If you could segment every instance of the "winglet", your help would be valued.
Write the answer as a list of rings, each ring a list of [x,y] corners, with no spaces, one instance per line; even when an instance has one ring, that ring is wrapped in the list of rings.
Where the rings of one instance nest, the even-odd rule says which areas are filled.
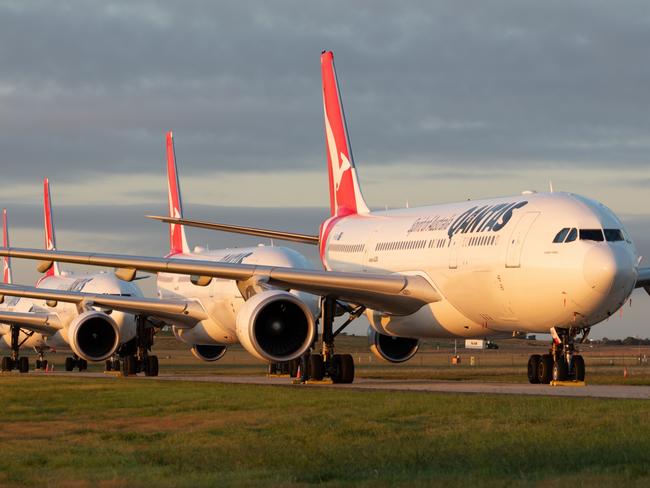
[[[6,284],[11,284],[12,282],[11,262],[9,256],[3,256],[3,282]],[[4,207],[2,216],[3,224],[3,247],[8,248],[10,244],[9,239],[8,230],[7,215],[7,211]]]
[[[173,138],[173,134],[170,130],[166,135],[167,174],[168,178],[168,193],[169,217],[179,218],[183,217],[181,192],[178,176]],[[190,253],[183,225],[171,223],[169,228],[170,230],[170,251],[169,255]]]
[[[329,177],[331,215],[345,215],[369,212],[361,193],[350,144],[342,102],[334,65],[333,55],[332,51],[324,51],[321,55],[321,64],[325,129]]]
[[[44,220],[45,242],[45,246],[46,250],[56,250],[56,243],[54,227],[53,216],[51,201],[49,179],[44,177]],[[45,276],[59,276],[60,274],[58,263],[54,262],[52,266],[45,272]]]

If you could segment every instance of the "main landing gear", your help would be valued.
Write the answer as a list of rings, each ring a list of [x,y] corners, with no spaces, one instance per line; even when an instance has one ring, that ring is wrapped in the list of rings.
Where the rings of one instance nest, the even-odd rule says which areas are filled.
[[[147,318],[143,316],[136,316],[136,338],[128,343],[123,345],[120,351],[120,355],[123,359],[122,364],[122,372],[124,376],[132,376],[142,372],[147,376],[158,376],[159,370],[158,357],[149,353],[154,343],[155,328],[147,322]],[[106,371],[119,371],[120,367],[120,361],[116,358],[112,358],[106,362]]]
[[[20,357],[19,354],[20,347],[35,333],[30,331],[25,333],[25,338],[20,342],[20,335],[21,329],[17,326],[11,326],[11,355],[3,357],[1,363],[1,371],[6,372],[16,369],[21,373],[27,373],[29,370],[29,359],[25,356]]]
[[[70,372],[77,368],[79,372],[86,371],[88,367],[88,364],[86,360],[81,358],[75,354],[72,356],[66,357],[65,362],[65,371]]]
[[[551,332],[553,340],[549,354],[539,355],[537,354],[530,356],[528,363],[528,378],[530,383],[537,384],[548,384],[552,381],[585,381],[585,363],[583,357],[577,353],[578,351],[575,346],[575,338],[581,330],[577,328],[563,329],[552,328]],[[582,329],[583,335],[580,342],[585,342],[590,329]]]
[[[365,307],[361,306],[354,308],[338,302],[333,298],[324,297],[321,302],[321,322],[323,327],[322,336],[322,350],[320,354],[308,353],[303,356],[301,365],[302,377],[303,381],[310,380],[320,381],[327,377],[334,383],[353,383],[355,370],[352,354],[335,354],[334,349],[336,337],[365,311]],[[349,314],[348,318],[337,330],[333,331],[333,325],[336,314],[337,307],[341,307]]]

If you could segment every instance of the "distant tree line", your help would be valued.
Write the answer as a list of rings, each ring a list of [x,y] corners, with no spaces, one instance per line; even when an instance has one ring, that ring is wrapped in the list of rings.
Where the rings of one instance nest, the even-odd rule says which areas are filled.
[[[628,337],[624,339],[610,339],[605,337],[600,340],[592,340],[591,343],[598,344],[609,345],[632,346],[650,346],[650,339],[648,338]]]

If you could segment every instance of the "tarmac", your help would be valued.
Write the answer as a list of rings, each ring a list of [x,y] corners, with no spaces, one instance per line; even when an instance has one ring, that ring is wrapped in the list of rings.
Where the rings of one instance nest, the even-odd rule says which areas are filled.
[[[44,376],[60,377],[64,376],[115,379],[133,381],[182,381],[225,384],[238,384],[301,388],[334,388],[364,391],[372,390],[385,391],[407,391],[464,394],[534,395],[539,396],[604,398],[617,399],[650,399],[650,386],[612,385],[559,386],[488,382],[469,382],[414,380],[398,380],[358,378],[351,384],[312,383],[306,384],[293,384],[292,379],[288,377],[193,375],[184,375],[162,374],[156,377],[148,377],[143,375],[124,377],[118,374],[84,372],[80,373],[54,372],[50,373],[35,373]]]

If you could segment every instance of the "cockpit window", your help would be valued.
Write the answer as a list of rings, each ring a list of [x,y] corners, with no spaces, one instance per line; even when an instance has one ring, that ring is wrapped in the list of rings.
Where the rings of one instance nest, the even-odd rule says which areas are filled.
[[[601,229],[580,229],[580,240],[585,240],[601,242],[605,240]]]
[[[605,239],[609,242],[614,242],[621,241],[625,240],[623,233],[620,229],[604,229]]]
[[[566,237],[570,230],[569,228],[565,228],[558,232],[553,241],[553,243],[563,243]]]
[[[565,242],[567,242],[566,243],[575,241],[577,238],[578,232],[577,234],[577,229],[573,228],[572,228]]]

